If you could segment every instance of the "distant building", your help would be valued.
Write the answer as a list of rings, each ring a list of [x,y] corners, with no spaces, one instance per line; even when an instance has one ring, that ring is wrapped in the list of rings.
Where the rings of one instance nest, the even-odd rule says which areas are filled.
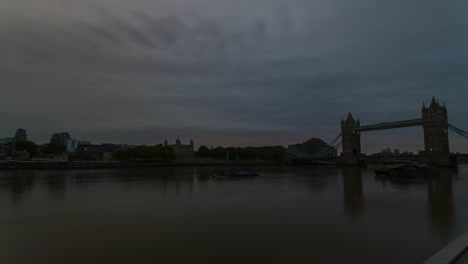
[[[67,132],[60,132],[62,133],[57,133],[53,134],[50,140],[50,144],[58,145],[63,146],[67,146],[67,141],[71,139],[70,134]]]
[[[104,152],[109,152],[109,153],[124,149],[128,146],[124,145],[121,145],[109,143],[104,143],[100,145]]]
[[[382,152],[384,154],[392,154],[392,152],[391,148],[385,148],[387,149],[383,149]]]
[[[14,139],[10,138],[0,138],[0,158],[4,158],[8,156],[13,149]]]
[[[394,154],[400,154],[400,150],[398,149],[394,149]]]
[[[194,143],[192,139],[190,141],[189,145],[183,145],[178,137],[177,138],[176,143],[171,145],[169,145],[167,139],[164,142],[164,146],[167,147],[171,148],[174,152],[176,156],[176,160],[193,160],[194,158],[195,153],[194,148]]]
[[[322,140],[318,138],[312,138],[302,143],[290,145],[288,147],[288,155],[287,159],[291,160],[295,160],[308,159],[307,157],[303,159],[302,155],[318,155],[321,157],[337,157],[337,149],[333,146],[329,145]]]
[[[18,128],[16,132],[14,138],[17,141],[27,140],[27,134],[25,129],[21,128]]]
[[[24,150],[18,151],[15,150],[12,156],[13,156],[13,158],[21,160],[30,160],[31,156],[31,155],[28,151]]]
[[[102,160],[104,151],[104,148],[100,145],[95,145],[89,144],[87,145],[82,145],[78,146],[74,152],[74,156],[79,160],[92,160],[97,161]]]
[[[66,143],[67,152],[74,152],[79,146],[84,145],[88,145],[92,144],[88,141],[82,141],[74,139],[68,139],[67,138]]]
[[[325,149],[330,148],[330,146],[322,140],[318,138],[312,138],[300,144],[294,144],[287,147],[292,147],[301,152],[307,154],[314,154],[322,151]],[[335,155],[336,157],[336,152]]]
[[[111,152],[103,152],[102,157],[102,161],[112,161],[114,160],[113,153]]]

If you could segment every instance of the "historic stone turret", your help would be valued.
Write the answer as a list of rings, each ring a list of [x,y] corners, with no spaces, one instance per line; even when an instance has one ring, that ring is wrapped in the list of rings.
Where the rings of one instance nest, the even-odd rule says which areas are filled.
[[[359,118],[355,120],[350,112],[346,120],[341,120],[342,147],[343,151],[341,156],[337,162],[344,165],[350,164],[348,165],[354,165],[359,164],[359,157],[361,154],[361,140],[360,133],[361,132],[354,130],[360,126]]]
[[[425,151],[420,153],[420,161],[427,164],[443,166],[447,166],[451,164],[449,147],[448,126],[448,113],[445,104],[441,104],[433,97],[429,106],[427,108],[423,102],[422,111],[422,124],[424,132],[424,137]]]

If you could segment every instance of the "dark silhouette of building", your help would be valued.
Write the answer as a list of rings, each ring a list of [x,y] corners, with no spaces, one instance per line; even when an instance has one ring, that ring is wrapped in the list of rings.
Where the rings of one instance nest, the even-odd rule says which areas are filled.
[[[284,157],[286,161],[293,162],[310,162],[313,160],[313,156],[317,155],[317,157],[326,158],[335,158],[337,154],[337,149],[333,146],[329,145],[322,140],[318,138],[312,138],[302,143],[298,144],[289,145],[287,149],[287,155]]]
[[[290,145],[289,147],[293,147],[299,151],[303,153],[310,154],[314,154],[319,152],[328,147],[329,147],[327,143],[326,143],[322,140],[318,138],[312,138],[302,143]]]
[[[164,146],[167,147],[171,148],[174,152],[176,156],[176,160],[193,160],[194,158],[195,153],[194,148],[194,144],[193,139],[191,139],[189,144],[187,145],[182,144],[178,136],[175,144],[169,145],[167,139],[164,142]]]
[[[98,161],[103,159],[103,156],[105,149],[103,146],[99,145],[88,144],[88,145],[79,145],[73,153],[73,158],[77,159],[78,160],[87,160]]]
[[[50,140],[50,144],[58,145],[63,146],[67,146],[67,141],[71,139],[70,134],[67,132],[60,132],[62,133],[57,133],[53,134]]]
[[[10,138],[0,138],[0,159],[7,158],[13,149],[14,143],[14,139]]]
[[[427,109],[423,102],[422,115],[422,124],[424,132],[424,137],[425,151],[420,153],[420,160],[425,163],[444,165],[450,165],[451,161],[450,156],[448,129],[448,118],[446,104],[440,105],[433,96],[430,106]]]
[[[360,125],[359,117],[356,121],[350,112],[345,120],[341,119],[342,143],[343,141],[342,148],[342,155],[340,158],[340,162],[343,164],[359,164],[359,157],[361,154],[361,136],[360,132],[356,130]]]
[[[26,130],[22,128],[18,128],[16,132],[14,138],[17,141],[24,141],[28,139],[27,136]]]

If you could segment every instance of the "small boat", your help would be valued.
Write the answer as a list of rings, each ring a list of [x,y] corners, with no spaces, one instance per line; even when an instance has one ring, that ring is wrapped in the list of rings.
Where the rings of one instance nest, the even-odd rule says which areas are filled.
[[[253,171],[243,170],[239,170],[241,171],[236,171],[231,174],[231,176],[259,176],[259,174]]]
[[[229,174],[222,175],[220,174],[214,174],[213,177],[250,177],[257,176],[261,175],[254,171],[242,170],[238,170],[240,171],[235,171]]]
[[[440,175],[440,169],[433,167],[424,165],[414,164],[406,164],[400,167],[386,168],[381,168],[375,171],[376,177],[391,177],[406,178],[427,177],[436,176]]]

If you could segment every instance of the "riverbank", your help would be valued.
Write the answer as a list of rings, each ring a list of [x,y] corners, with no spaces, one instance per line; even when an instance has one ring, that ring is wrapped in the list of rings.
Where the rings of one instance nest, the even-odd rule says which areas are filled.
[[[447,264],[451,263],[460,264],[464,264],[468,263],[468,231],[466,231],[443,248],[433,256],[422,264]]]
[[[299,165],[283,162],[275,161],[269,162],[271,161],[221,161],[199,162],[139,162],[117,161],[0,161],[0,170],[17,170],[40,169],[98,169],[121,168],[157,167],[167,167],[200,166],[294,166]],[[302,165],[319,165],[318,164],[299,164]],[[323,165],[334,165],[330,163],[331,164],[320,164]]]

